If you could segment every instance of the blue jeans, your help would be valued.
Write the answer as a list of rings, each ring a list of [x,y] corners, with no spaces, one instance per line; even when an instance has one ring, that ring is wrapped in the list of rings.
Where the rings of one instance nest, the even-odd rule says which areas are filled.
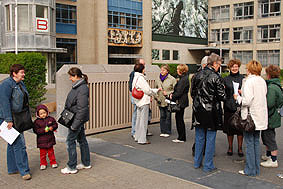
[[[66,143],[67,141],[67,147],[69,158],[69,160],[67,164],[70,169],[76,169],[77,161],[76,141],[79,143],[81,155],[81,161],[83,165],[88,166],[90,165],[90,153],[88,143],[86,139],[84,126],[82,126],[77,130],[73,130],[69,129],[67,138]]]
[[[160,126],[161,134],[171,134],[171,112],[168,111],[167,107],[159,107],[160,111]]]
[[[14,173],[19,171],[22,177],[23,176],[27,174],[30,174],[30,171],[28,161],[28,157],[27,155],[25,141],[23,133],[21,133],[17,138],[12,145],[8,144],[7,149],[7,163],[8,173]]]
[[[246,162],[244,172],[246,175],[253,176],[259,175],[260,171],[260,144],[259,140],[260,136],[260,131],[256,131],[249,133],[245,132],[243,133],[246,146]]]
[[[215,169],[214,163],[213,162],[213,158],[215,151],[215,147],[216,131],[212,131],[197,127],[195,129],[195,149],[194,166],[195,168],[199,168],[201,166],[203,158],[203,152],[205,144],[205,138],[206,140],[205,155],[203,171],[207,172],[212,170]],[[205,137],[206,134],[206,139]]]
[[[132,136],[135,135],[135,129],[137,114],[137,107],[134,101],[134,99],[131,95],[131,102],[134,106],[134,110],[132,116],[132,123],[131,134]]]

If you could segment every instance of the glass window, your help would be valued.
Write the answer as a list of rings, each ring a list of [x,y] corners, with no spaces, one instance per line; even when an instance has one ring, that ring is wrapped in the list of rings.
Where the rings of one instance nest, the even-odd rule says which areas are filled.
[[[246,3],[234,4],[234,18],[235,20],[242,19],[249,19],[253,18],[254,12],[254,2],[248,2]]]
[[[280,10],[281,5],[281,1],[279,0],[259,0],[259,16],[262,17],[279,16],[281,15],[281,8]]]
[[[12,31],[12,20],[10,16],[11,12],[11,8],[10,10],[11,5],[7,5],[5,6],[6,16],[6,30],[8,31]],[[14,19],[14,16],[13,17]]]
[[[18,31],[29,31],[29,12],[28,5],[24,5],[20,4],[18,6]]]
[[[65,48],[67,49],[67,53],[60,53],[56,55],[57,70],[61,68],[64,64],[76,64],[77,62],[77,40],[75,39],[69,39],[61,38],[57,38],[56,41],[56,47],[59,48]]]
[[[240,60],[243,64],[246,64],[253,59],[253,55],[252,51],[233,51],[233,58],[236,59]]]
[[[258,51],[257,52],[257,57],[258,61],[260,61],[263,67],[265,67],[271,65],[275,65],[279,66],[280,64],[280,51],[278,50],[260,50]]]
[[[36,17],[39,18],[48,18],[48,7],[46,6],[36,5]]]
[[[158,49],[152,49],[152,60],[160,60],[159,54],[160,50]]]
[[[253,31],[252,27],[236,27],[238,28],[233,28],[233,43],[251,43],[252,41],[252,37]]]
[[[77,20],[76,6],[69,5],[57,4],[56,5],[56,22],[59,23],[76,24]]]
[[[262,43],[269,42],[279,42],[280,40],[280,25],[278,24],[274,25],[270,25],[258,26],[258,42],[264,42]]]
[[[170,60],[170,50],[162,50],[162,60]]]
[[[179,60],[179,51],[177,50],[173,50],[173,60]]]
[[[220,40],[220,29],[215,29],[211,30],[210,38],[211,36],[210,42],[213,42],[219,44]]]
[[[227,21],[229,21],[230,13],[229,15],[230,11],[230,5],[224,5],[226,6],[222,6],[212,7],[212,16],[211,20],[214,22]]]
[[[226,28],[222,29],[222,44],[226,44],[229,43],[229,28]]]

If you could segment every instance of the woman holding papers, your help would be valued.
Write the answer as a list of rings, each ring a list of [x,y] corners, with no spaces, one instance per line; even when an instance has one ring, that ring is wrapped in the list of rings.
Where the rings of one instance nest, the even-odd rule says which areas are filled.
[[[25,75],[25,68],[20,64],[13,64],[10,69],[10,77],[4,80],[0,85],[0,124],[5,120],[8,124],[8,129],[11,129],[13,127],[13,123],[12,112],[21,112],[28,103],[28,94],[25,86],[23,82]],[[8,144],[7,151],[7,160],[8,174],[13,174],[20,173],[23,179],[27,180],[31,179],[30,171],[28,162],[28,158],[26,150],[25,141],[23,133],[20,134],[15,141],[14,141],[12,145]]]
[[[226,96],[226,100],[224,103],[224,121],[223,132],[227,134],[228,143],[229,145],[227,153],[228,157],[233,155],[233,141],[234,135],[237,135],[238,145],[238,156],[243,157],[242,145],[243,141],[243,134],[242,132],[235,129],[229,124],[229,120],[231,117],[236,111],[239,106],[240,106],[236,101],[233,96],[234,93],[238,93],[238,89],[241,89],[242,83],[244,76],[239,73],[239,69],[241,65],[241,61],[234,59],[233,59],[229,61],[228,65],[227,65],[230,71],[230,75],[224,78],[225,90]]]

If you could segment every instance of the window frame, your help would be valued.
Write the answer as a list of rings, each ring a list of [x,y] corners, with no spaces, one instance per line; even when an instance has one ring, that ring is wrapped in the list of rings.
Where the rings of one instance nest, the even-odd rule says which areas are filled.
[[[280,50],[257,50],[257,61],[258,59],[261,63],[263,67],[269,66],[270,65],[276,65],[279,66],[280,64]],[[274,63],[274,62],[277,57],[278,62],[275,64]]]
[[[213,7],[211,8],[212,16],[211,21],[214,22],[222,22],[229,21],[230,19],[230,5],[222,5],[224,6],[219,6]]]
[[[257,32],[258,37],[257,42],[261,43],[274,42],[280,42],[280,31],[281,25],[279,24],[275,24],[271,25],[263,25],[257,26]],[[271,37],[273,31],[275,31],[275,37]],[[267,37],[264,36],[267,35]]]
[[[245,43],[252,43],[253,39],[253,27],[237,27],[233,28],[233,42],[234,44]],[[235,34],[236,32],[240,33],[240,37],[239,39],[235,39]],[[252,38],[245,38],[245,34],[248,33],[248,36]]]
[[[254,17],[254,2],[247,2],[243,3],[235,4],[233,5],[234,9],[233,8],[234,12],[233,18],[234,20],[249,19],[253,19]],[[237,15],[237,13],[236,9],[238,9],[242,11],[242,15]],[[246,7],[248,10],[248,14],[245,14]]]
[[[265,2],[263,1],[267,1],[265,0],[259,0],[258,5],[258,10],[259,16],[260,18],[276,16],[281,16],[281,0],[272,0],[272,2],[269,0],[267,0],[269,2]],[[276,6],[276,4],[279,4],[279,11],[272,11],[271,8],[272,10],[272,5]]]

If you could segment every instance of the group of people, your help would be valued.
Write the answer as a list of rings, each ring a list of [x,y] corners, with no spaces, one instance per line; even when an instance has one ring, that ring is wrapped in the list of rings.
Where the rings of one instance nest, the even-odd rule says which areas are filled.
[[[202,167],[204,172],[210,172],[216,170],[213,160],[215,152],[215,143],[217,130],[222,130],[227,135],[228,145],[227,156],[233,156],[233,143],[234,135],[237,135],[238,147],[237,155],[242,158],[244,155],[242,144],[244,139],[246,146],[246,150],[245,155],[246,161],[244,170],[240,170],[239,173],[250,176],[254,176],[259,175],[260,165],[264,167],[278,167],[277,155],[278,151],[275,136],[275,128],[281,127],[281,117],[278,111],[283,104],[283,99],[280,81],[280,68],[272,64],[265,69],[267,77],[266,81],[261,77],[262,65],[257,61],[253,60],[246,64],[246,77],[239,72],[241,64],[239,60],[233,59],[229,61],[227,65],[230,72],[228,76],[223,78],[218,72],[221,66],[222,60],[219,55],[213,53],[208,56],[204,57],[201,64],[201,68],[194,74],[191,80],[191,88],[190,93],[193,100],[193,104],[192,125],[195,130],[195,143],[193,149],[194,153],[194,167],[197,169]],[[133,115],[132,130],[132,135],[139,144],[150,144],[146,137],[148,122],[148,110],[151,99],[155,99],[160,110],[160,137],[169,137],[171,133],[171,113],[168,108],[168,104],[171,100],[180,106],[180,110],[176,112],[176,125],[178,134],[178,138],[171,141],[178,143],[186,142],[186,132],[184,120],[184,110],[189,105],[188,96],[190,85],[187,65],[181,64],[177,66],[177,80],[169,74],[169,66],[165,64],[161,66],[161,71],[159,76],[155,83],[156,90],[151,89],[145,78],[145,67],[143,59],[142,63],[138,62],[135,65],[134,70],[130,75],[129,87],[131,91],[134,87],[144,92],[144,96],[140,99],[135,99],[132,95],[132,102],[137,110],[137,116]],[[242,120],[246,120],[249,113],[256,127],[253,131],[247,132],[234,127],[231,123],[231,118],[239,108]],[[266,155],[260,156],[260,130],[263,144],[266,146]],[[259,162],[261,158],[264,162]]]
[[[68,132],[67,140],[66,140],[69,159],[65,168],[61,169],[61,173],[66,174],[73,174],[78,172],[78,170],[91,168],[89,147],[86,139],[84,125],[89,119],[89,97],[88,78],[79,68],[73,67],[68,72],[69,78],[72,83],[72,88],[67,97],[64,107],[74,113],[74,118]],[[23,81],[25,77],[25,69],[23,65],[19,64],[15,64],[10,67],[10,77],[6,78],[0,85],[0,124],[7,122],[8,129],[14,128],[14,113],[21,112],[29,105],[29,95],[27,90]],[[54,133],[58,127],[56,120],[51,116],[49,114],[48,108],[44,105],[39,105],[36,110],[36,118],[33,125],[34,125],[33,130],[37,137],[37,146],[40,150],[40,169],[44,171],[47,167],[46,155],[48,154],[49,161],[52,168],[58,168],[53,147],[56,143]],[[7,150],[7,162],[8,174],[20,174],[24,180],[31,180],[31,176],[23,131],[20,131],[20,134],[12,144],[8,143]],[[81,163],[77,164],[76,140],[79,143],[81,155]]]

